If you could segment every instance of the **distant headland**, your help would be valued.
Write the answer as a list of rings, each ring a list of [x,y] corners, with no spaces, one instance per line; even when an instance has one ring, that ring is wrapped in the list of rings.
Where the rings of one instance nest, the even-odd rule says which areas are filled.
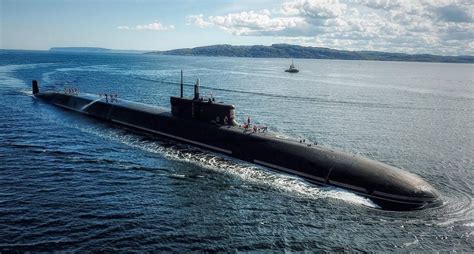
[[[94,53],[138,53],[168,55],[193,56],[214,56],[237,57],[266,58],[284,58],[325,59],[354,60],[396,61],[417,62],[433,62],[456,63],[474,63],[474,56],[447,56],[427,54],[415,54],[395,53],[376,51],[357,51],[341,50],[319,47],[314,47],[284,44],[273,44],[270,46],[257,45],[247,46],[236,46],[223,44],[221,45],[214,45],[191,48],[186,48],[163,51],[129,50],[120,50],[95,47],[54,47],[49,50],[53,52],[71,52]]]
[[[267,58],[295,58],[318,59],[362,60],[393,61],[424,62],[466,63],[474,63],[474,56],[446,56],[426,54],[413,54],[395,53],[372,51],[355,51],[341,50],[319,47],[313,47],[285,44],[273,44],[270,46],[257,45],[249,46],[234,46],[225,44],[223,45],[215,45],[191,48],[175,49],[173,50],[148,52],[147,54],[176,55],[191,56],[215,56],[238,57]]]

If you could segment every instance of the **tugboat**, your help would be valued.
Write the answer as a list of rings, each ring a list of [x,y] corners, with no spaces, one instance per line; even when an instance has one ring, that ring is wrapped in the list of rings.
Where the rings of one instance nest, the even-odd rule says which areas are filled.
[[[181,72],[180,96],[170,96],[171,109],[127,101],[113,96],[109,98],[91,94],[49,91],[40,92],[37,80],[32,81],[33,95],[37,98],[59,107],[133,129],[196,146],[284,173],[296,175],[312,183],[323,186],[331,186],[348,190],[368,198],[383,209],[390,210],[413,210],[434,206],[440,203],[440,194],[428,183],[416,175],[404,170],[379,162],[358,156],[345,153],[302,140],[295,139],[281,134],[267,131],[267,127],[251,126],[250,117],[244,126],[236,122],[235,107],[230,104],[226,104],[201,97],[199,79],[194,87],[194,98],[183,98],[183,81]]]
[[[295,68],[293,60],[292,63],[289,68],[290,69],[286,69],[285,72],[294,73],[298,73],[299,71],[299,70]]]

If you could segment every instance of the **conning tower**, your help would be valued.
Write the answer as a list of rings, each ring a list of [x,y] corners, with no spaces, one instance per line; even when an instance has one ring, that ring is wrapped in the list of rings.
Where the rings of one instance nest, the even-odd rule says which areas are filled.
[[[194,87],[194,96],[192,99],[183,97],[183,77],[181,72],[181,81],[180,85],[181,97],[170,97],[171,109],[172,115],[178,117],[192,119],[224,125],[239,125],[235,120],[235,107],[229,104],[225,104],[221,102],[215,102],[215,98],[209,98],[206,100],[200,96],[200,81],[198,78]]]

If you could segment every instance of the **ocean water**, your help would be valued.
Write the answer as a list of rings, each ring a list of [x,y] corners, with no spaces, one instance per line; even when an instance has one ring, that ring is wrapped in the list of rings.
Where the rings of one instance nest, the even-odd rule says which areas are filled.
[[[0,51],[0,251],[173,251],[177,252],[200,251],[378,251],[451,251],[474,252],[474,64],[456,64],[320,60],[296,60],[295,65],[302,70],[297,75],[282,72],[290,63],[288,59],[263,59],[165,56],[130,54],[82,54],[33,51]],[[185,83],[191,85],[200,77],[203,94],[212,93],[218,100],[236,104],[238,120],[242,121],[250,116],[254,122],[266,124],[271,130],[317,142],[325,146],[375,159],[420,175],[442,193],[443,205],[434,209],[406,212],[382,211],[367,199],[340,189],[316,187],[296,177],[283,174],[204,150],[105,123],[43,103],[31,96],[31,79],[38,79],[41,90],[62,90],[66,87],[75,87],[87,93],[116,93],[123,99],[169,107],[169,96],[179,94],[179,69],[184,69]],[[185,95],[192,96],[192,86],[186,86]]]

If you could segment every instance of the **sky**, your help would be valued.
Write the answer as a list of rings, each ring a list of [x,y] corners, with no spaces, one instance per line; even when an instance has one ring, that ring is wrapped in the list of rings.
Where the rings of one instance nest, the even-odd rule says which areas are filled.
[[[371,50],[410,53],[423,53],[449,55],[474,55],[474,0],[256,0],[170,0],[166,1],[158,0],[0,0],[0,49],[19,49],[46,50],[52,47],[101,47],[115,49],[162,50],[220,44],[245,45],[270,45],[274,43],[284,43],[349,50]]]

